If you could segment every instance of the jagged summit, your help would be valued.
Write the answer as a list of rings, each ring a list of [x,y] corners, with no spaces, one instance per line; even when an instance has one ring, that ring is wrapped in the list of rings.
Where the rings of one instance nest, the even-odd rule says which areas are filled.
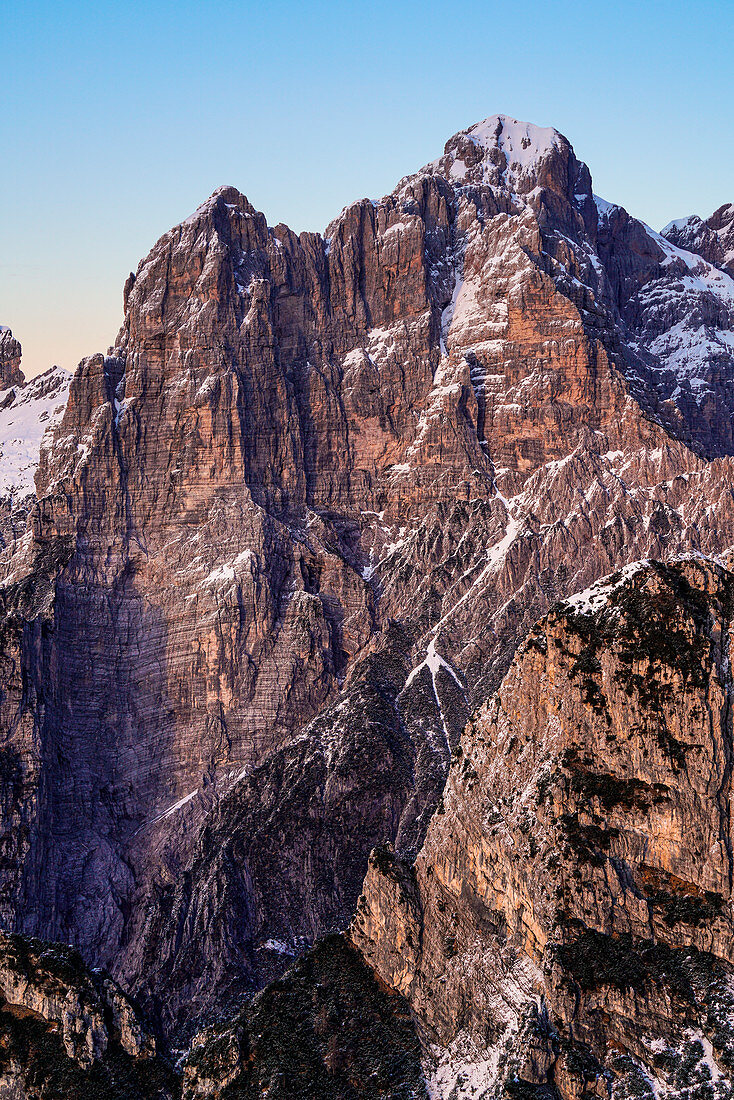
[[[662,236],[679,247],[696,254],[734,276],[734,204],[729,203],[721,206],[707,219],[701,219],[697,214],[669,222],[661,231]]]
[[[507,115],[497,114],[477,123],[451,137],[446,143],[443,156],[426,166],[422,173],[442,174],[454,185],[486,185],[507,193],[536,207],[549,195],[578,207],[585,219],[592,218],[591,179],[587,166],[577,159],[569,141],[555,129],[517,120]]]
[[[25,377],[20,367],[21,357],[21,343],[16,339],[8,326],[0,325],[0,389],[5,389],[13,385],[24,385]]]
[[[254,214],[256,211],[244,194],[237,188],[231,185],[222,185],[214,190],[210,196],[202,203],[196,209],[182,224],[187,225],[210,215],[212,210],[222,203],[230,209],[235,209],[243,213]]]
[[[498,150],[504,155],[508,170],[516,174],[530,175],[541,160],[549,156],[555,150],[570,146],[567,140],[555,129],[517,120],[506,115],[498,114],[477,123],[455,137],[465,136],[480,149],[491,156],[494,150]],[[445,150],[450,152],[449,147],[454,139],[450,139]]]

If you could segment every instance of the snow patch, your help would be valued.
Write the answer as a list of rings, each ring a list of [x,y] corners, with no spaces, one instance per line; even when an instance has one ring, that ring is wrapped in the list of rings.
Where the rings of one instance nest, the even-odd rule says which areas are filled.
[[[275,939],[268,939],[260,945],[261,949],[271,951],[283,955],[294,957],[298,952],[292,946],[282,941]]]
[[[608,577],[600,580],[581,592],[575,594],[563,601],[563,606],[581,613],[594,613],[601,609],[608,601],[613,592],[624,584],[635,575],[649,565],[649,559],[644,559],[627,565],[619,571],[619,575],[613,574],[617,578],[613,583]]]

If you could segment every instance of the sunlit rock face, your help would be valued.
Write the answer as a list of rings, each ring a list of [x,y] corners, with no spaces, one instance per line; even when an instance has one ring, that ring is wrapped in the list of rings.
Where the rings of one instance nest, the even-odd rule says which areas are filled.
[[[468,716],[498,687],[520,640],[555,601],[640,558],[669,559],[689,550],[714,556],[734,543],[730,402],[732,281],[726,270],[593,196],[590,172],[559,133],[496,116],[450,139],[443,155],[379,201],[351,204],[319,236],[271,226],[234,187],[217,190],[188,220],[162,237],[125,285],[125,322],[110,353],[85,359],[73,378],[63,420],[42,443],[31,517],[2,556],[2,877],[0,911],[6,927],[79,946],[90,963],[107,965],[173,1032],[275,977],[322,933],[349,924],[373,846],[389,841],[407,858],[418,853],[445,783],[452,752]]]
[[[470,1097],[541,1086],[564,1098],[592,1094],[668,1096],[729,1096],[734,1068],[731,777],[731,648],[734,574],[712,563],[691,559],[676,564],[644,563],[628,567],[555,607],[527,636],[495,696],[474,715],[457,747],[444,796],[413,866],[383,848],[373,854],[351,937],[381,978],[410,1001],[424,1041],[426,1071],[439,1096]]]

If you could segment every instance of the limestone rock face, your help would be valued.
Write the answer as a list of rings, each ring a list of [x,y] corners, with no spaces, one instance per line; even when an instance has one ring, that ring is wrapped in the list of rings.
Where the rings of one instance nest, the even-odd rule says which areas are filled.
[[[76,952],[62,945],[44,943],[15,935],[0,935],[0,1093],[11,1100],[56,1100],[61,1097],[98,1097],[172,1100],[180,1095],[180,1082],[157,1049],[156,1040],[133,1005],[112,979],[100,971],[89,972]]]
[[[373,846],[388,841],[409,858],[419,851],[469,713],[497,688],[520,640],[555,601],[642,557],[668,559],[690,550],[714,556],[734,544],[730,395],[731,279],[723,269],[684,250],[592,195],[591,175],[562,135],[498,116],[449,139],[444,154],[379,201],[352,203],[318,236],[270,226],[238,190],[224,187],[157,243],[125,285],[125,322],[110,353],[85,359],[72,380],[63,420],[42,447],[29,523],[1,554],[0,702],[1,916],[8,929],[76,944],[91,963],[107,966],[173,1032],[276,976],[323,933],[349,924]]]
[[[454,756],[446,790],[414,865],[381,848],[374,852],[350,935],[380,977],[409,1000],[424,1038],[427,1068],[439,1096],[488,1096],[515,1083],[553,1088],[562,1098],[591,1094],[678,1096],[698,1085],[706,1096],[730,1095],[734,1065],[732,1026],[732,970],[731,655],[734,573],[697,558],[672,564],[642,563],[622,570],[554,608],[524,640],[498,692],[469,722]]]

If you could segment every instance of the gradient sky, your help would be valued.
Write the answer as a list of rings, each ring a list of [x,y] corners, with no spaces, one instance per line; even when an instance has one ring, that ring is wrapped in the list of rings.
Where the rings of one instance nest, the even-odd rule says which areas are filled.
[[[734,0],[666,0],[475,2],[296,2],[76,1],[0,0],[2,170],[0,176],[0,322],[11,326],[24,348],[23,366],[29,377],[55,362],[72,369],[81,357],[111,345],[122,320],[122,283],[161,233],[184,218],[220,184],[235,184],[274,223],[319,231],[348,201],[387,193],[399,179],[440,154],[449,135],[497,112],[560,129],[590,166],[596,191],[656,227],[694,211],[705,217],[734,194]]]

